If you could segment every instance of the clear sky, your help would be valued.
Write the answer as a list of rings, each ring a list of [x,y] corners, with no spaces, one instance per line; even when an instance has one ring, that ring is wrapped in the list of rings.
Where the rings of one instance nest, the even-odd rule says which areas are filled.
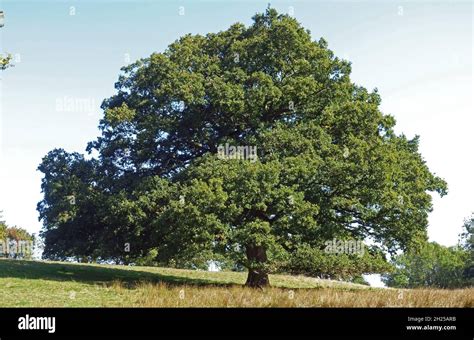
[[[0,7],[5,13],[5,27],[1,28],[1,51],[14,54],[16,66],[1,73],[0,150],[0,209],[8,223],[37,233],[41,228],[35,206],[41,198],[40,187],[41,175],[36,169],[43,156],[52,148],[61,147],[69,151],[84,152],[86,144],[98,135],[97,125],[101,116],[100,105],[103,99],[113,94],[120,67],[139,58],[148,56],[155,51],[163,51],[169,43],[186,33],[205,33],[223,30],[236,22],[250,24],[254,13],[265,11],[268,1],[44,1],[2,0]],[[324,37],[335,54],[351,61],[353,65],[352,80],[370,90],[377,87],[382,98],[382,110],[395,116],[398,122],[396,131],[410,136],[421,135],[421,152],[431,170],[447,180],[450,194],[441,199],[434,194],[434,211],[430,214],[428,231],[431,240],[448,246],[456,243],[464,218],[474,211],[473,70],[473,4],[469,1],[375,1],[272,1],[272,6],[283,12],[290,12],[311,32],[314,40]]]

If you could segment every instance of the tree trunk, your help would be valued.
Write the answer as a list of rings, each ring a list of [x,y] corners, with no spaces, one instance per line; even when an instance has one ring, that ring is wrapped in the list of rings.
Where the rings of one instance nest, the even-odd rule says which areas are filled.
[[[256,288],[261,288],[270,285],[268,275],[264,267],[267,260],[266,249],[261,246],[246,246],[246,252],[247,258],[250,263],[248,275],[247,280],[245,285],[249,287]]]

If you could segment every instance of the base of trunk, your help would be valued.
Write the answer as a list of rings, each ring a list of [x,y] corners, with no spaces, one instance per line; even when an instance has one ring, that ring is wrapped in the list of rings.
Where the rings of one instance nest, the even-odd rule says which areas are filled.
[[[262,288],[270,285],[269,281],[268,274],[264,272],[250,271],[249,271],[246,283],[245,284],[246,286],[254,288]]]

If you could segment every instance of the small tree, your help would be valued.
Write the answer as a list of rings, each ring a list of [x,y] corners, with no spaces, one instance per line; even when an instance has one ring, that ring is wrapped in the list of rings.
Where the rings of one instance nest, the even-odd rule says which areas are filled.
[[[409,252],[395,257],[393,261],[395,269],[393,273],[384,276],[384,282],[391,287],[397,287],[412,288],[425,286],[444,288],[453,288],[468,285],[468,282],[465,280],[464,273],[466,261],[469,255],[464,250],[457,247],[445,247],[434,242],[424,244],[419,250]]]
[[[470,217],[465,220],[463,227],[463,231],[460,236],[460,240],[459,244],[469,255],[467,257],[464,275],[467,281],[474,285],[474,213]]]
[[[0,247],[1,251],[0,254],[2,254],[6,257],[10,256],[6,249],[13,249],[15,258],[21,257],[26,258],[31,258],[33,251],[33,246],[34,236],[26,231],[27,230],[17,227],[8,227],[2,219],[1,212],[0,210]]]
[[[0,56],[0,70],[4,70],[9,67],[11,66],[11,62],[12,56],[10,55],[6,55],[8,56]]]

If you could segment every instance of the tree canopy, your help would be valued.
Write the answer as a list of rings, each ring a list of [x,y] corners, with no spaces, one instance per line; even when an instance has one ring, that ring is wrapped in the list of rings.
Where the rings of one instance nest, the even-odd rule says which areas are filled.
[[[328,239],[370,239],[375,244],[373,255],[378,258],[380,252],[414,248],[426,239],[427,217],[432,208],[430,192],[447,193],[446,183],[429,170],[418,149],[419,137],[411,139],[394,132],[395,118],[380,111],[381,99],[376,89],[371,92],[350,81],[351,63],[335,56],[324,39],[313,41],[310,34],[293,18],[269,8],[265,13],[255,15],[249,27],[237,23],[224,31],[202,35],[184,35],[161,53],[155,53],[124,68],[115,86],[117,93],[103,102],[104,117],[100,122],[101,135],[86,148],[99,155],[95,158],[56,149],[46,155],[38,169],[45,174],[41,185],[45,197],[37,206],[44,224],[45,258],[81,257],[90,260],[106,259],[126,263],[148,260],[154,263],[184,267],[202,267],[212,260],[226,267],[249,270],[248,286],[268,285],[268,272],[286,269],[303,250],[320,251]],[[223,146],[231,152],[221,157]],[[255,157],[249,158],[248,150],[255,150]]]

